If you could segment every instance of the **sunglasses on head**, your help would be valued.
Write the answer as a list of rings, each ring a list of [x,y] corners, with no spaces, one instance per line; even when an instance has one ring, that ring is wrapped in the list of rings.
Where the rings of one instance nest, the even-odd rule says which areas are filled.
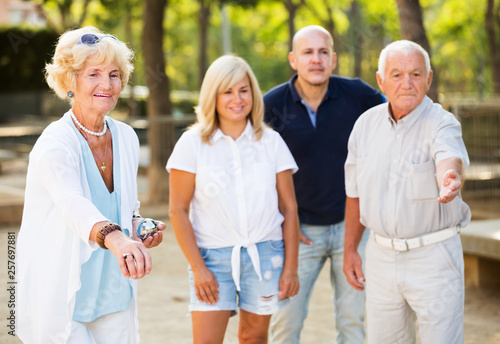
[[[111,35],[98,35],[90,33],[89,33],[81,35],[76,43],[79,44],[94,45],[100,42],[103,38],[109,37],[114,39],[118,41],[118,40],[115,36]]]

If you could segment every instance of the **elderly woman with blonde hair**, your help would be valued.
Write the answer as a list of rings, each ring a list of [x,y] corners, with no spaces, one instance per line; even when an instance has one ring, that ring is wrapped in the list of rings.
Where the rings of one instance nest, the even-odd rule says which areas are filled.
[[[201,87],[196,123],[179,139],[167,164],[167,169],[170,173],[170,218],[179,244],[189,263],[189,277],[191,292],[190,310],[192,315],[194,343],[222,343],[229,318],[241,309],[238,336],[241,343],[266,343],[270,316],[298,292],[297,260],[299,227],[292,175],[298,168],[281,136],[263,124],[263,99],[256,79],[248,64],[241,58],[229,55],[218,58],[208,69]]]
[[[25,343],[135,343],[139,342],[137,308],[137,279],[149,273],[152,267],[151,257],[147,249],[161,244],[165,224],[159,221],[149,221],[152,230],[147,236],[139,235],[136,228],[141,229],[144,221],[138,212],[137,183],[139,144],[137,136],[130,126],[106,116],[115,107],[119,95],[133,70],[131,50],[114,36],[105,34],[92,26],[65,32],[59,39],[53,59],[46,67],[46,78],[49,85],[59,97],[69,100],[72,106],[70,110],[46,128],[37,141],[30,155],[27,177],[24,212],[17,245],[18,289],[17,308],[18,314],[17,335]]]

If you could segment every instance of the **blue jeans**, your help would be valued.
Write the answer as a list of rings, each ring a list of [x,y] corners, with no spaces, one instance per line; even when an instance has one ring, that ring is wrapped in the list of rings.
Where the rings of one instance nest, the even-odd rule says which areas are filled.
[[[317,226],[301,224],[301,230],[314,244],[310,246],[301,242],[299,249],[299,266],[298,270],[300,282],[300,289],[298,294],[292,298],[290,304],[281,309],[272,316],[270,330],[271,343],[275,344],[279,343],[286,344],[299,343],[301,330],[308,313],[308,307],[315,283],[327,259],[331,261],[330,274],[330,279],[334,294],[333,302],[336,324],[336,344],[347,343],[353,344],[364,343],[365,337],[364,321],[365,315],[365,293],[356,290],[349,285],[343,272],[343,261],[345,224],[343,221],[334,225],[324,226]],[[364,253],[370,230],[366,229],[358,249],[364,262]]]

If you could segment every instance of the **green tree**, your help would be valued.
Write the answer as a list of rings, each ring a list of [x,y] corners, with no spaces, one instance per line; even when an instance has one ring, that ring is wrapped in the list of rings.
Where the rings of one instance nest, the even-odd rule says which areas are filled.
[[[296,31],[295,26],[295,19],[297,15],[297,11],[303,6],[305,5],[305,0],[281,0],[288,13],[288,23],[289,41],[288,45],[289,49],[289,51],[292,51],[293,47],[293,37]]]
[[[87,17],[89,5],[91,0],[76,1],[72,0],[35,0],[34,2],[46,19],[50,28],[57,32],[61,33],[65,31],[66,29],[74,27],[80,27]]]
[[[149,121],[147,137],[150,151],[150,164],[148,168],[148,178],[150,186],[148,192],[148,202],[153,203],[164,202],[168,200],[168,177],[164,167],[175,143],[174,126],[171,120],[172,108],[170,97],[169,79],[165,71],[166,62],[164,55],[163,43],[165,35],[163,25],[165,10],[167,6],[167,0],[145,0],[144,4],[142,40],[146,76],[145,80],[149,90],[149,95],[147,108]]]
[[[137,80],[141,80],[142,75],[141,64],[136,62],[141,60],[142,51],[135,45],[140,41],[140,22],[142,25],[142,2],[139,0],[126,0],[119,2],[112,0],[100,0],[100,5],[94,15],[92,16],[95,22],[95,26],[106,32],[110,32],[125,41],[132,49],[136,51],[134,63],[134,73],[130,75],[129,84],[132,86],[136,85]],[[138,115],[137,107],[138,107],[133,87],[130,87],[129,95],[127,99],[128,115],[133,118]]]
[[[230,8],[230,13],[233,36],[238,38],[233,41],[232,47],[234,53],[246,59],[252,68],[259,82],[261,88],[264,92],[280,83],[289,79],[290,75],[290,69],[287,57],[289,51],[288,44],[288,34],[287,23],[288,13],[280,2],[274,1],[272,2],[263,2],[254,8],[250,8],[234,7]]]
[[[401,29],[401,37],[404,39],[410,40],[419,44],[431,55],[431,50],[423,22],[422,11],[419,0],[395,0],[398,6]],[[435,101],[438,101],[438,71],[433,68],[433,81],[430,89],[428,93],[429,97]]]
[[[319,24],[331,31],[334,38],[339,63],[337,69],[338,73],[347,76],[359,76],[376,87],[375,74],[380,50],[389,42],[403,38],[403,25],[410,23],[406,19],[400,23],[397,2],[377,0],[296,0],[262,1],[251,7],[240,7],[248,1],[231,0],[228,7],[232,36],[232,51],[250,61],[264,91],[289,78],[290,70],[286,56],[290,48],[291,38],[297,29],[306,25]],[[421,18],[426,35],[431,44],[431,51],[434,73],[439,72],[439,92],[443,95],[455,92],[476,94],[487,96],[494,93],[494,86],[500,83],[495,61],[499,59],[498,16],[499,0],[419,0]],[[174,90],[197,91],[205,69],[201,60],[206,61],[205,66],[222,53],[220,5],[225,1],[219,0],[202,0],[210,5],[210,12],[205,39],[200,39],[199,0],[170,0],[166,12],[169,20],[163,22],[166,65],[166,70]],[[136,84],[142,84],[149,76],[143,61],[143,50],[140,45],[142,28],[142,1],[130,0],[119,2],[108,0],[35,0],[38,5],[42,7],[52,26],[58,27],[58,32],[65,30],[65,26],[94,25],[127,41],[136,51]],[[410,11],[410,18],[415,15],[416,11]],[[201,42],[205,42],[205,48],[201,48]]]
[[[200,87],[205,73],[207,69],[207,49],[208,39],[207,37],[211,11],[211,5],[216,1],[208,0],[198,0],[200,6],[198,14],[199,26],[199,81],[198,83]]]
[[[351,75],[357,77],[362,77],[362,61],[364,46],[364,37],[362,33],[363,21],[361,10],[362,6],[358,0],[351,0],[335,1],[331,0],[313,1],[310,0],[305,3],[306,8],[320,21],[320,25],[330,32],[334,41],[337,58],[337,66],[333,73]],[[352,65],[351,71],[346,68],[345,73],[340,73],[342,54],[346,54],[352,62],[347,64],[347,66]],[[341,23],[338,29],[337,22]]]
[[[208,30],[210,22],[210,18],[213,10],[216,9],[220,10],[224,4],[231,4],[246,7],[255,7],[259,0],[198,0],[199,6],[198,18],[199,24],[199,87],[201,85],[204,75],[208,67],[207,46],[209,42],[208,37]]]
[[[354,77],[359,77],[376,87],[375,73],[377,69],[378,55],[386,42],[399,37],[399,25],[397,19],[397,9],[395,3],[369,0],[323,0],[319,1],[307,0],[305,4],[308,11],[301,11],[297,21],[305,26],[317,22],[331,32],[334,39],[337,56],[337,67],[335,71],[339,74]]]
[[[492,72],[493,92],[496,94],[500,94],[500,4],[494,0],[487,0],[487,7],[485,17],[490,53],[490,61],[492,68]]]
[[[331,3],[333,1],[323,0],[321,1],[306,1],[304,4],[305,6],[320,23],[320,26],[324,27],[332,36],[334,41],[335,51],[337,55],[337,58],[339,58],[341,54],[339,40],[340,42],[340,34],[338,34],[336,26],[335,13],[337,9],[336,6],[339,3]],[[333,73],[336,73],[339,71],[339,64],[337,61],[337,66]]]

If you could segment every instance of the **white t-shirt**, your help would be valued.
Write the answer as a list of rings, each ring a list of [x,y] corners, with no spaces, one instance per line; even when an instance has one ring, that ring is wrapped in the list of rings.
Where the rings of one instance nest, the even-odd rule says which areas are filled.
[[[278,133],[268,128],[264,130],[262,137],[259,141],[255,141],[252,125],[248,122],[244,131],[238,139],[234,140],[217,129],[210,139],[211,145],[202,141],[199,130],[195,128],[186,131],[177,142],[166,166],[168,173],[172,168],[196,174],[194,195],[190,207],[190,218],[199,248],[211,248],[234,247],[232,257],[233,276],[239,290],[239,260],[241,247],[247,247],[255,269],[260,278],[260,263],[255,243],[271,240],[283,240],[281,224],[284,218],[278,208],[278,197],[276,187],[276,173],[291,169],[294,174],[298,169],[296,163],[286,144]]]

